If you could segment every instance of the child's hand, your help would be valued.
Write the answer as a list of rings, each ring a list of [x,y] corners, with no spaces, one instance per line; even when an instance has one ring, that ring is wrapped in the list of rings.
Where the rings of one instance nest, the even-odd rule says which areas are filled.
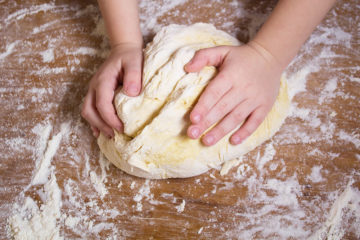
[[[89,89],[84,101],[81,115],[90,123],[94,136],[98,137],[100,131],[109,137],[115,136],[112,128],[122,132],[123,126],[116,114],[113,103],[114,93],[120,82],[122,82],[124,93],[130,96],[135,96],[139,94],[141,90],[142,56],[142,47],[135,44],[121,44],[113,48],[110,55],[91,80],[89,85]]]
[[[214,66],[218,67],[218,74],[208,85],[190,114],[190,119],[192,123],[187,132],[188,136],[195,139],[199,137],[206,130],[219,121],[219,123],[202,137],[202,142],[206,145],[210,146],[217,142],[228,133],[239,126],[245,120],[244,124],[231,136],[230,141],[233,144],[239,144],[254,132],[264,119],[271,108],[277,96],[278,92],[282,68],[272,55],[255,42],[248,43],[250,44],[235,47],[233,46],[223,46],[199,50],[192,59],[185,67],[186,71],[191,72],[198,72],[205,66]]]

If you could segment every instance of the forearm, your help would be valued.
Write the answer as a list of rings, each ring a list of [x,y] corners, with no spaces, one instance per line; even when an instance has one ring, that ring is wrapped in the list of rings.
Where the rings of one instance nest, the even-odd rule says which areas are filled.
[[[142,47],[143,41],[140,29],[138,13],[138,4],[137,0],[98,0],[98,2],[105,24],[110,41],[111,47],[114,47],[121,44],[135,44]]]
[[[281,68],[285,68],[295,56],[300,48],[329,10],[335,2],[335,0],[280,0],[275,8],[273,12],[250,43],[256,45],[260,45],[269,55],[276,59]]]

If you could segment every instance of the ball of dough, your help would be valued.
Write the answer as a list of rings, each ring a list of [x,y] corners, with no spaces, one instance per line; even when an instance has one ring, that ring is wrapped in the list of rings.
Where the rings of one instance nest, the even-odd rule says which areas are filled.
[[[124,133],[115,133],[114,139],[108,139],[102,135],[98,139],[98,144],[105,155],[114,165],[128,173],[136,176],[155,179],[192,177],[203,173],[212,168],[217,168],[225,162],[236,158],[248,152],[272,136],[279,128],[286,116],[290,101],[287,92],[286,82],[282,79],[278,98],[264,121],[254,133],[241,144],[234,146],[229,143],[230,133],[212,147],[205,146],[198,140],[189,139],[186,135],[186,131],[190,123],[188,116],[197,99],[208,83],[216,74],[216,67],[206,67],[198,73],[188,73],[184,71],[184,66],[193,56],[197,50],[221,45],[240,45],[240,41],[208,24],[199,23],[190,26],[172,25],[163,28],[147,46],[144,52],[143,85],[141,94],[136,97],[129,97],[121,92],[117,92],[114,103],[119,117],[124,124]]]

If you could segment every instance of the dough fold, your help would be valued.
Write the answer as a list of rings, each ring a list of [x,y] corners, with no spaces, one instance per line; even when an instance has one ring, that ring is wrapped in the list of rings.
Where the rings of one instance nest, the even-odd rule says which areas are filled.
[[[193,56],[196,51],[200,49],[222,45],[241,45],[238,40],[209,24],[198,23],[190,26],[172,25],[163,28],[146,47],[144,54],[143,85],[141,94],[137,97],[129,97],[121,92],[117,93],[114,102],[117,113],[125,127],[123,135],[116,132],[114,139],[108,139],[101,134],[98,139],[98,145],[109,161],[119,168],[128,173],[140,177],[157,179],[172,178],[182,178],[194,176],[204,173],[210,169],[219,167],[225,162],[247,153],[271,137],[280,127],[287,115],[290,103],[287,91],[286,81],[281,79],[279,94],[271,110],[264,121],[255,132],[240,145],[234,146],[229,143],[230,133],[215,145],[210,147],[203,146],[200,141],[191,139],[186,136],[186,130],[190,124],[188,115],[199,96],[209,82],[216,74],[216,68],[207,66],[198,73],[188,73],[184,72],[184,66]]]

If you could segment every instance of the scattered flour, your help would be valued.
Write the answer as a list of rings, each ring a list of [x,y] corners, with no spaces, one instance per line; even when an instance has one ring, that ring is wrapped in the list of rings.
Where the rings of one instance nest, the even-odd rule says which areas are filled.
[[[182,200],[182,203],[179,205],[175,207],[178,213],[182,213],[183,212],[185,208],[186,202],[185,200]]]
[[[241,163],[242,159],[242,157],[228,161],[223,164],[221,169],[220,174],[222,176],[226,175],[230,170],[231,169],[235,167]]]
[[[360,138],[359,134],[354,133],[350,134],[344,131],[345,130],[340,130],[338,134],[339,139],[352,143],[356,148],[360,148]]]
[[[324,88],[322,93],[320,95],[319,100],[319,104],[323,104],[325,100],[328,101],[332,98],[336,97],[335,93],[334,92],[337,88],[337,79],[335,78],[333,78],[328,80]]]
[[[47,63],[50,62],[54,61],[54,49],[50,49],[52,48],[48,49],[44,51],[40,52],[40,54],[43,60],[43,62]]]
[[[107,193],[108,195],[108,191],[104,183],[108,182],[107,181],[107,176],[106,171],[109,167],[110,162],[106,159],[105,158],[102,153],[100,153],[99,160],[99,162],[101,170],[101,176],[97,175],[95,171],[90,171],[90,179],[96,191],[97,191],[101,198],[103,198]]]
[[[44,184],[44,191],[45,199],[43,199],[43,203],[38,206],[35,200],[28,196],[26,198],[23,191],[24,202],[23,205],[15,204],[14,207],[14,213],[8,220],[10,231],[14,239],[63,239],[60,235],[59,231],[60,227],[57,223],[61,217],[61,208],[62,204],[61,195],[61,191],[57,183],[53,167],[51,167],[51,161],[58,149],[62,136],[68,132],[70,124],[68,123],[61,124],[61,131],[47,142],[52,128],[48,123],[44,126],[36,125],[32,131],[40,133],[39,149],[44,151],[42,157],[37,160],[33,178],[30,184],[25,188],[28,189],[32,186],[39,184]],[[50,180],[48,178],[50,174]]]
[[[70,124],[69,122],[61,125],[61,131],[50,140],[48,142],[47,148],[43,156],[40,160],[36,161],[36,166],[34,176],[32,180],[30,185],[44,184],[48,181],[48,177],[53,170],[50,166],[51,166],[51,161],[56,153],[59,147],[63,135],[69,131]]]
[[[139,8],[144,12],[141,12],[140,17],[141,22],[140,25],[143,35],[147,36],[153,34],[157,32],[161,29],[162,26],[158,23],[158,17],[162,16],[163,14],[176,7],[177,6],[184,4],[187,0],[160,0],[159,2],[155,4],[151,2],[147,1],[140,1],[139,4]],[[158,6],[163,6],[161,7]]]
[[[148,179],[146,179],[144,184],[141,187],[138,192],[134,197],[133,199],[136,203],[136,210],[138,211],[142,211],[143,207],[142,203],[141,202],[144,198],[148,200],[154,197],[153,196],[151,193],[150,188],[150,184],[149,186],[150,180]]]
[[[312,167],[311,175],[308,177],[313,183],[317,183],[325,180],[322,176],[320,172],[320,171],[322,168],[322,166],[316,166]]]
[[[69,227],[70,228],[74,228],[81,220],[81,218],[80,217],[76,217],[68,216],[65,221],[65,225]]]
[[[90,178],[91,182],[93,185],[95,189],[102,199],[107,193],[109,193],[108,192],[105,186],[102,178],[100,177],[102,176],[98,176],[95,171],[91,171],[90,174]]]
[[[5,20],[3,21],[7,24],[9,24],[14,21],[18,21],[28,16],[33,15],[41,11],[45,12],[49,10],[53,10],[55,8],[55,4],[53,3],[48,4],[34,5],[28,8],[18,10],[13,13],[9,14]]]
[[[326,221],[322,227],[310,238],[316,240],[336,240],[343,239],[345,233],[345,229],[350,231],[355,234],[358,240],[360,237],[360,230],[358,226],[360,226],[360,191],[356,189],[351,187],[352,181],[347,186],[345,190],[340,194],[332,206],[330,210],[329,215]]]
[[[285,124],[279,133],[259,151],[254,159],[243,158],[234,160],[221,170],[221,175],[226,174],[233,166],[238,168],[230,173],[229,182],[220,182],[222,178],[210,176],[206,179],[194,178],[194,185],[200,189],[206,181],[214,184],[210,194],[201,196],[205,199],[224,191],[230,191],[239,184],[247,187],[246,203],[250,201],[250,205],[243,209],[244,199],[238,198],[232,211],[234,225],[232,229],[225,230],[223,223],[217,221],[216,215],[224,216],[222,212],[216,208],[208,215],[210,224],[206,228],[219,229],[224,232],[223,239],[239,238],[244,239],[261,238],[289,239],[307,239],[312,235],[313,239],[341,239],[345,234],[344,230],[351,230],[359,239],[360,211],[360,192],[349,184],[340,196],[335,190],[329,193],[334,198],[325,199],[319,204],[317,199],[308,201],[300,200],[304,186],[300,185],[297,174],[288,176],[289,168],[285,160],[276,158],[279,153],[273,146],[282,145],[317,143],[322,140],[332,144],[339,140],[347,142],[355,148],[360,148],[360,138],[357,131],[347,131],[337,128],[335,118],[338,114],[332,108],[325,113],[316,104],[312,106],[300,105],[294,97],[306,94],[309,76],[313,73],[319,73],[323,68],[331,69],[331,60],[340,56],[331,48],[335,45],[350,49],[353,36],[340,27],[329,27],[324,24],[319,26],[289,67],[286,73],[289,80],[289,90],[293,103],[289,122],[299,118],[303,125]],[[79,125],[79,119],[73,119],[62,124],[58,133],[54,132],[53,126],[47,122],[35,125],[32,132],[38,135],[35,152],[35,167],[31,182],[20,195],[13,207],[13,214],[8,219],[10,236],[16,239],[62,239],[61,228],[65,228],[83,239],[101,238],[99,233],[109,231],[114,239],[124,236],[130,236],[128,232],[123,232],[116,224],[112,223],[117,216],[127,216],[129,206],[135,202],[133,209],[139,214],[148,209],[148,204],[159,205],[168,203],[177,204],[173,210],[179,213],[183,213],[186,203],[184,199],[179,205],[179,197],[173,193],[161,193],[159,197],[154,196],[156,185],[148,180],[139,180],[114,182],[107,176],[110,163],[100,156],[98,161],[86,154],[92,150],[88,146],[87,151],[77,149],[73,143],[85,144],[71,134],[78,134],[80,130],[70,126]],[[9,14],[4,20],[3,28],[41,12],[48,13],[53,12],[60,13],[71,10],[76,17],[87,16],[97,24],[91,34],[102,39],[98,47],[84,45],[71,49],[57,50],[64,38],[53,37],[41,43],[45,48],[38,51],[44,63],[55,62],[54,50],[57,57],[69,57],[68,63],[51,67],[45,65],[29,73],[35,76],[59,76],[66,72],[92,74],[97,70],[93,66],[82,68],[82,56],[105,58],[109,53],[109,46],[105,32],[104,23],[96,6],[90,5],[84,8],[48,3],[50,4],[32,5]],[[158,18],[175,8],[180,7],[186,0],[161,0],[161,4],[155,4],[150,1],[140,1],[141,13],[141,28],[145,37],[150,37],[162,27]],[[355,75],[360,69],[357,65],[346,69],[351,73],[340,79],[337,74],[325,81],[315,103],[323,105],[339,96],[345,99],[354,99],[354,95],[344,94],[341,88],[345,82],[359,83],[359,77]],[[267,13],[257,14],[247,10],[237,1],[229,1],[236,10],[229,17],[235,20],[226,21],[220,26],[227,31],[233,29],[238,19],[244,17],[250,18],[247,32],[251,38],[267,16]],[[112,184],[120,190],[131,188],[130,201],[122,203],[119,210],[102,200],[109,192],[108,187]],[[65,162],[75,168],[73,178],[65,179],[52,162],[63,142],[69,157]],[[24,54],[18,57],[17,48],[28,43],[24,40],[6,41],[0,56],[0,62],[12,57],[19,59],[19,64],[25,61]],[[321,183],[327,179],[324,168],[320,162],[311,168],[311,173],[304,177],[314,183]],[[312,147],[309,152],[304,152],[305,157],[336,159],[341,154]],[[32,94],[34,102],[41,102],[42,96],[53,95],[52,88],[32,88],[26,92]],[[54,20],[33,28],[30,33],[40,36],[43,32],[66,22]],[[27,149],[28,142],[23,138],[19,137],[6,144],[15,148]],[[324,45],[316,56],[302,64],[302,59],[310,54],[317,45]],[[33,187],[40,188],[37,192],[39,200],[27,193]],[[16,104],[18,111],[26,108],[27,104]],[[325,221],[320,217],[330,209],[329,215]],[[275,178],[269,177],[269,172],[278,172]],[[0,88],[0,94],[6,93],[8,88]],[[40,108],[47,109],[58,105],[48,106],[44,104]],[[25,91],[19,88],[13,92],[19,94]],[[64,16],[63,20],[70,20],[74,16]],[[312,128],[313,132],[309,133],[304,126]],[[201,227],[196,233],[201,234],[205,227]],[[236,29],[232,34],[236,35],[242,30]],[[308,226],[319,226],[315,231]],[[356,153],[355,158],[360,161],[360,155]],[[59,186],[57,178],[62,181],[63,185]],[[87,192],[83,188],[96,190]],[[217,16],[209,21],[216,21]],[[179,10],[173,13],[180,15]],[[335,71],[341,71],[340,67]]]
[[[15,204],[14,208],[16,213],[9,218],[8,222],[14,239],[24,240],[31,239],[52,239],[54,240],[63,239],[60,235],[60,226],[58,222],[61,218],[61,208],[62,204],[61,195],[61,191],[56,181],[55,175],[52,171],[50,179],[44,186],[44,191],[47,199],[38,207],[37,203],[30,197],[26,197],[22,206]]]
[[[14,49],[16,45],[20,43],[20,41],[18,40],[15,41],[7,45],[6,48],[5,52],[1,53],[0,54],[0,60],[2,60],[6,58],[8,56],[14,52]]]
[[[258,169],[260,170],[263,169],[264,165],[268,162],[272,160],[276,153],[276,151],[273,145],[273,144],[270,143],[266,146],[264,154],[261,158],[259,152],[256,160]]]
[[[32,71],[31,74],[38,75],[44,75],[57,74],[61,74],[68,71],[68,68],[64,67],[57,67],[53,68],[43,68],[39,70]]]

